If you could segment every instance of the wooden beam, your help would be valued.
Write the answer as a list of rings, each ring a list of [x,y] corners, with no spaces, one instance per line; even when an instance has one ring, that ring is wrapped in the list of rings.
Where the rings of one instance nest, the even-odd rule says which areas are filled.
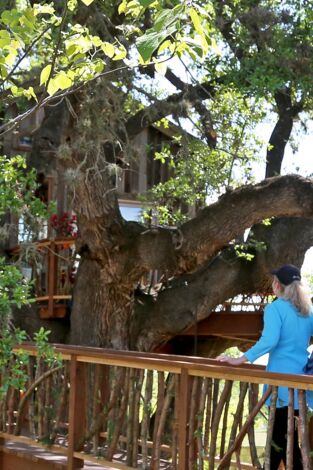
[[[72,295],[67,295],[63,294],[65,295],[53,295],[52,298],[54,300],[68,300],[72,298]],[[35,298],[35,301],[39,302],[43,301],[47,301],[49,300],[49,296],[39,296]]]
[[[185,336],[213,336],[245,338],[257,339],[260,335],[263,328],[263,314],[251,312],[252,313],[232,313],[214,312],[206,319],[191,327],[181,334]]]

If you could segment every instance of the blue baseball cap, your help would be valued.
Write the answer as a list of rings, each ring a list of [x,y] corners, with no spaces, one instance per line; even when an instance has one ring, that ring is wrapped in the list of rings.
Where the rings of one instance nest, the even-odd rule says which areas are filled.
[[[286,286],[291,284],[294,281],[300,281],[301,279],[301,274],[299,268],[293,265],[289,264],[285,265],[284,265],[277,269],[271,270],[271,274],[275,275],[282,284]]]

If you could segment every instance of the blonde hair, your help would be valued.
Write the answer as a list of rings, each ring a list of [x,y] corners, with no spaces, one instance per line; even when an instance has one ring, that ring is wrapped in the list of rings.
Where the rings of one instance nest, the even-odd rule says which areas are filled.
[[[296,307],[300,314],[304,316],[308,316],[312,314],[312,303],[311,298],[309,293],[303,284],[298,280],[293,282],[287,286],[284,285],[278,280],[282,288],[282,298],[288,300]]]

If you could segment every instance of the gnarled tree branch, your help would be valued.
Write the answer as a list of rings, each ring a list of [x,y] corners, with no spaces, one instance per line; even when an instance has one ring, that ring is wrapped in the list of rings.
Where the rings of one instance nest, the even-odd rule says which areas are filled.
[[[270,137],[267,153],[267,161],[265,178],[273,176],[279,175],[281,171],[281,167],[284,155],[286,145],[289,140],[292,131],[294,119],[302,109],[302,105],[297,102],[294,106],[292,103],[290,89],[277,91],[275,94],[275,100],[278,112],[278,119]]]
[[[300,218],[282,218],[274,220],[269,226],[261,224],[254,227],[254,233],[250,235],[265,243],[266,250],[256,250],[252,262],[243,258],[239,258],[233,250],[225,249],[216,257],[191,274],[179,276],[164,291],[160,292],[156,300],[143,295],[138,300],[135,312],[138,321],[134,322],[132,334],[133,346],[145,350],[157,347],[201,320],[208,317],[214,308],[228,299],[240,294],[251,294],[255,292],[268,292],[271,284],[271,277],[270,273],[273,268],[288,262],[301,266],[306,252],[313,245],[313,220]]]

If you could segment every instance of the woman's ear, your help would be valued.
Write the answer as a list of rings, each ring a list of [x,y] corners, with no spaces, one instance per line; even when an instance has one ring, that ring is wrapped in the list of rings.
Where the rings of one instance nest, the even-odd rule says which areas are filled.
[[[282,290],[283,290],[280,282],[274,277],[272,285],[273,293],[276,295],[282,292]]]

